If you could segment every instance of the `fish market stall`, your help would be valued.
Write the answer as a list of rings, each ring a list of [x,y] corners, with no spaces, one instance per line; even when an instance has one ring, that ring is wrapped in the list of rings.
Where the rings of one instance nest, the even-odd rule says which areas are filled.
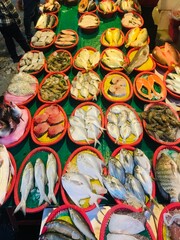
[[[8,199],[3,196],[4,201],[0,202],[1,206],[15,212],[15,216],[23,217],[19,210],[25,214],[24,222],[31,215],[41,212],[47,207],[55,208],[59,205],[74,203],[75,209],[83,215],[97,210],[97,206],[110,206],[126,204],[126,211],[118,208],[109,213],[109,217],[116,215],[116,211],[138,212],[148,210],[150,215],[153,210],[150,206],[159,204],[166,205],[171,201],[159,193],[163,190],[168,191],[164,186],[161,177],[162,165],[156,163],[158,168],[152,165],[154,154],[162,144],[171,149],[163,152],[160,157],[166,156],[161,161],[170,161],[177,167],[179,163],[180,141],[180,125],[178,113],[170,106],[163,102],[167,95],[166,84],[170,84],[165,73],[168,69],[176,75],[177,79],[171,81],[178,82],[168,89],[175,92],[180,100],[179,81],[180,73],[176,65],[180,64],[179,52],[167,44],[155,49],[153,55],[149,51],[149,38],[147,32],[143,27],[143,20],[138,13],[128,14],[128,20],[122,27],[121,20],[126,13],[112,4],[108,5],[104,0],[101,7],[106,14],[111,9],[109,17],[96,12],[98,18],[87,15],[79,26],[79,18],[83,16],[78,5],[73,6],[65,5],[60,6],[59,12],[49,16],[58,16],[47,21],[47,15],[42,15],[37,25],[38,30],[32,41],[35,49],[24,55],[20,61],[18,67],[22,74],[31,74],[27,91],[16,91],[9,87],[10,91],[5,93],[5,104],[1,106],[1,121],[7,130],[5,135],[1,135],[0,143],[6,146],[11,157],[15,159],[17,173],[14,192],[8,195]],[[141,234],[144,230],[146,239],[154,239],[148,227],[139,221],[140,231],[132,234]],[[46,44],[41,42],[47,40],[46,32],[41,25],[46,24],[54,32]],[[172,49],[171,61],[167,62],[163,59],[165,49],[169,55]],[[12,130],[17,126],[25,132],[20,136]],[[14,119],[14,111],[19,113],[14,125],[10,125],[10,120]],[[68,221],[71,215],[70,211],[61,217]],[[141,189],[138,195],[133,187],[136,183]],[[161,184],[157,188],[154,175],[160,179]],[[102,229],[102,235],[114,228],[109,226],[108,229]],[[7,117],[4,111],[5,106],[10,112]],[[131,16],[135,26],[129,26],[128,21],[132,21]],[[176,202],[180,199],[171,196]],[[75,182],[81,182],[80,188]],[[21,111],[28,117],[21,116]],[[10,180],[11,189],[14,181]],[[157,162],[161,162],[159,154]],[[46,34],[38,36],[40,32]],[[116,188],[112,189],[112,182]],[[133,205],[135,209],[128,209]],[[166,76],[164,82],[162,75]],[[111,217],[112,222],[117,221]],[[128,218],[133,218],[131,213]],[[88,181],[85,175],[89,175]],[[136,95],[133,88],[136,88]],[[132,221],[137,222],[138,218]]]

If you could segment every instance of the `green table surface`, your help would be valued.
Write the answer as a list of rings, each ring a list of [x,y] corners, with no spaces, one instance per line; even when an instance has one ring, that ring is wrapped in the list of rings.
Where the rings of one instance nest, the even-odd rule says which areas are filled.
[[[78,17],[77,6],[67,7],[69,6],[62,6],[58,15],[59,21],[58,25],[56,28],[56,34],[60,32],[60,30],[65,29],[72,29],[78,32],[79,36],[79,42],[77,47],[72,53],[73,57],[76,52],[79,49],[86,46],[90,46],[94,47],[101,52],[103,50],[100,43],[100,36],[107,28],[114,27],[122,28],[121,23],[121,17],[118,12],[113,18],[108,19],[104,19],[100,18],[100,24],[99,29],[95,32],[91,34],[86,34],[81,31],[78,27]],[[24,158],[35,148],[39,146],[32,141],[30,133],[23,142],[19,144],[15,147],[8,149],[13,155],[15,159],[18,170]],[[74,150],[81,146],[79,146],[71,142],[67,135],[61,141],[54,145],[50,146],[52,148],[57,152],[60,158],[63,169],[66,162],[68,158]],[[106,161],[107,161],[112,152],[119,146],[111,142],[105,131],[100,139],[101,145],[97,145],[97,149],[102,153]],[[150,160],[152,159],[154,151],[159,145],[153,141],[144,133],[144,136],[142,142],[136,146],[143,150]],[[81,103],[74,100],[69,96],[65,101],[59,104],[64,108],[68,118],[72,112],[75,107]],[[126,103],[130,104],[139,113],[143,111],[145,104],[137,99],[134,95],[131,100]],[[32,118],[36,110],[43,104],[36,98],[26,106],[30,109]],[[102,108],[104,113],[111,103],[105,100],[102,95],[99,95],[96,103]],[[13,196],[13,192],[9,200],[2,206],[6,207],[15,205]],[[72,68],[68,74],[71,82],[77,73]],[[106,75],[99,67],[96,72],[100,75],[101,79]],[[49,51],[45,53],[46,57],[55,50],[54,45]],[[38,77],[39,83],[46,74],[45,71]],[[59,204],[63,204],[59,191],[58,196]],[[107,202],[106,200],[106,205],[114,203],[110,197]],[[132,82],[136,74],[135,72],[130,75]],[[121,48],[126,55],[127,51],[123,45]]]

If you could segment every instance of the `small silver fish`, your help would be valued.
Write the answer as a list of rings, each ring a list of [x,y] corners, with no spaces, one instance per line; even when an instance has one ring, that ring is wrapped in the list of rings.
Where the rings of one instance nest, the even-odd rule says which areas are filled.
[[[108,166],[109,174],[114,177],[117,178],[124,186],[125,180],[125,173],[124,169],[122,165],[118,159],[114,157],[110,157],[108,161]]]
[[[133,153],[134,161],[136,165],[141,165],[139,166],[143,167],[149,174],[151,169],[150,161],[149,159],[141,149],[137,148],[136,147]]]
[[[134,162],[133,158],[132,151],[122,148],[119,153],[119,160],[123,167],[124,167],[125,171],[125,173],[128,173],[133,174],[134,166]]]

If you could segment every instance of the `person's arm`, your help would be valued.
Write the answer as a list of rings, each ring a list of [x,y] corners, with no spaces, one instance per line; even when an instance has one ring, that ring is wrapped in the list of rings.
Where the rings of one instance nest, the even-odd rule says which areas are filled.
[[[8,10],[12,17],[16,23],[18,25],[22,24],[21,23],[21,19],[20,16],[17,11],[15,7],[12,3],[11,0],[4,0],[3,3],[4,5]]]

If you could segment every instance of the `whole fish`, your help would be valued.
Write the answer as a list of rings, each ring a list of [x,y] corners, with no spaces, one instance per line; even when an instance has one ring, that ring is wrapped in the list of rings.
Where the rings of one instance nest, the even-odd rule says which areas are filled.
[[[131,28],[133,29],[129,32],[127,42],[125,46],[127,49],[131,44],[131,43],[135,41],[140,32],[140,27],[134,27],[136,28]]]
[[[57,165],[55,157],[53,154],[54,153],[50,153],[49,155],[48,153],[48,158],[46,166],[46,174],[48,182],[48,199],[53,201],[53,203],[57,205],[57,201],[54,193],[54,188],[56,183],[58,179],[57,170]]]
[[[128,75],[135,69],[133,68],[137,68],[139,67],[147,61],[149,54],[149,45],[144,45],[146,46],[141,47],[136,53],[129,65],[126,67],[125,68],[126,71]]]
[[[100,112],[97,107],[96,107],[92,105],[93,106],[89,106],[87,112],[86,111],[86,116],[91,116],[95,118],[98,118],[100,114]]]
[[[83,128],[85,127],[85,123],[83,119],[76,116],[72,116],[69,118],[69,122],[71,126],[75,126]]]
[[[87,136],[86,130],[83,128],[76,126],[71,126],[70,129],[70,133],[72,138],[76,141],[86,141],[89,145],[89,140]]]
[[[99,145],[101,145],[101,144],[97,138],[100,132],[99,128],[97,128],[94,124],[90,123],[86,125],[87,137],[94,140],[94,148],[98,142]]]
[[[69,239],[74,239],[85,240],[85,238],[81,232],[74,226],[70,223],[60,219],[56,220],[53,220],[49,222],[46,223],[45,226],[47,230],[47,232],[54,232],[59,233],[66,236]]]
[[[158,185],[162,195],[167,199],[168,198],[170,198],[170,201],[173,202],[179,202],[180,200],[179,196],[180,192],[179,188],[180,180],[180,170],[179,170],[177,165],[175,162],[171,157],[164,153],[162,153],[158,159],[155,170],[155,176],[157,180]]]
[[[98,205],[97,200],[100,199],[106,199],[106,198],[98,194],[93,193],[92,190],[89,180],[83,174],[72,172],[68,172],[63,175],[61,179],[62,179],[62,185],[66,192],[72,200],[77,206],[80,206],[80,200],[88,198],[90,198],[89,203],[91,205],[95,204],[98,208]]]
[[[119,131],[119,127],[116,125],[112,123],[108,123],[107,125],[107,129],[110,135],[114,138],[115,138],[115,142],[118,143],[119,141],[120,134]]]
[[[0,204],[1,206],[4,202],[8,188],[10,181],[11,174],[14,174],[14,169],[11,164],[10,158],[7,150],[5,146],[1,144],[0,145]]]
[[[25,167],[23,172],[21,184],[20,190],[21,194],[21,198],[20,202],[15,209],[14,212],[15,213],[21,209],[24,215],[26,215],[26,201],[28,197],[30,191],[33,189],[34,185],[34,177],[33,166],[31,162],[28,162]]]
[[[84,219],[78,212],[71,208],[67,209],[69,210],[70,216],[72,221],[79,231],[83,233],[88,239],[92,240],[96,240],[96,238],[94,234],[91,230],[89,226]]]
[[[50,202],[45,192],[45,188],[46,180],[47,180],[46,178],[45,167],[43,161],[39,158],[38,158],[35,163],[34,171],[35,181],[35,187],[36,185],[40,193],[39,205],[41,205],[43,201],[45,201],[49,203],[50,205]]]
[[[124,169],[122,165],[118,159],[114,157],[110,157],[108,161],[108,166],[109,174],[114,177],[117,178],[124,186],[125,180],[125,173]]]
[[[60,233],[54,232],[45,232],[44,234],[40,235],[38,240],[69,240],[72,239]]]
[[[143,129],[140,123],[137,119],[138,118],[134,119],[130,122],[131,130],[131,132],[134,136],[135,134],[135,136],[137,140],[142,133],[143,131]]]
[[[134,161],[136,165],[141,165],[139,166],[143,167],[149,174],[151,169],[150,161],[149,159],[141,149],[137,148],[135,148],[135,150],[133,152]]]
[[[122,139],[123,143],[125,143],[127,138],[131,135],[131,127],[129,123],[127,122],[125,122],[125,123],[121,125],[120,130],[120,135]]]
[[[119,160],[123,167],[124,167],[125,171],[125,173],[128,173],[133,174],[134,166],[134,162],[133,158],[132,151],[122,148],[119,153]]]

